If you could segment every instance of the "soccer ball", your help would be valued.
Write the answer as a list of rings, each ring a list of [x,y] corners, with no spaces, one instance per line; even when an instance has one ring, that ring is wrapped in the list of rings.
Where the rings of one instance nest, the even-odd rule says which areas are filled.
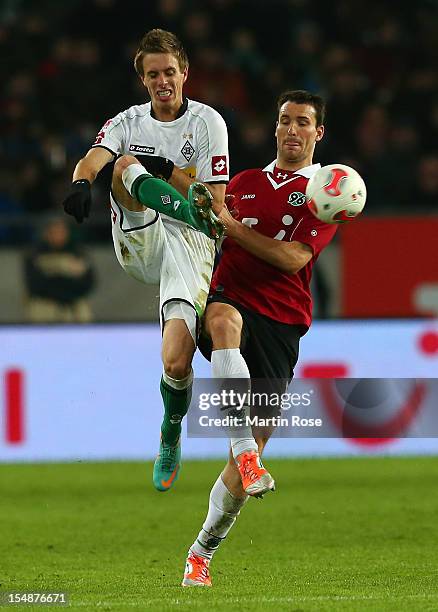
[[[320,168],[309,180],[306,190],[306,196],[309,208],[318,219],[326,223],[334,224],[352,221],[363,210],[366,199],[366,189],[364,181],[357,171],[347,165],[339,164],[332,164]]]

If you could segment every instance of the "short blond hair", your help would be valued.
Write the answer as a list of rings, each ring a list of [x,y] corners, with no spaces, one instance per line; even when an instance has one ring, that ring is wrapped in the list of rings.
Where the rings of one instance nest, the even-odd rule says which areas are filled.
[[[189,63],[187,54],[182,44],[176,36],[171,32],[160,29],[153,29],[144,34],[141,40],[134,59],[134,66],[137,73],[140,77],[144,77],[143,64],[143,58],[145,54],[162,53],[168,53],[173,55],[177,60],[182,73],[188,67]]]

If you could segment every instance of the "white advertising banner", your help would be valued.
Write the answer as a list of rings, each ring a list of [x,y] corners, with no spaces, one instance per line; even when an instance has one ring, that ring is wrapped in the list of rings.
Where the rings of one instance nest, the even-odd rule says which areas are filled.
[[[159,382],[161,374],[160,348],[161,340],[159,328],[154,325],[104,325],[100,326],[0,327],[0,461],[67,461],[122,459],[152,459],[157,451],[162,410]],[[354,322],[316,322],[302,341],[296,376],[304,378],[334,377],[369,378],[438,378],[438,325],[431,321],[358,321]],[[375,441],[371,444],[340,438],[275,438],[269,444],[266,452],[272,456],[423,453],[438,453],[438,440],[433,438],[410,438]],[[227,456],[227,440],[217,438],[188,438],[184,436],[183,445],[185,458]],[[197,377],[210,377],[210,365],[199,353],[195,358],[194,369]]]

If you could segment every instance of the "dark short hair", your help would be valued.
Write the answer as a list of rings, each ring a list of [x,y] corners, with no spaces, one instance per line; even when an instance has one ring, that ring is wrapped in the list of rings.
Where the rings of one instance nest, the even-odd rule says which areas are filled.
[[[318,127],[323,124],[325,119],[326,107],[324,99],[318,95],[305,90],[290,90],[282,93],[279,97],[277,103],[277,109],[278,113],[285,102],[293,102],[299,104],[306,104],[311,105],[315,110],[317,128]]]
[[[189,63],[186,52],[176,35],[171,32],[160,29],[153,29],[144,34],[141,40],[134,59],[134,66],[137,73],[140,77],[144,77],[143,66],[143,58],[145,54],[151,54],[168,53],[174,55],[178,61],[181,72],[188,67]]]

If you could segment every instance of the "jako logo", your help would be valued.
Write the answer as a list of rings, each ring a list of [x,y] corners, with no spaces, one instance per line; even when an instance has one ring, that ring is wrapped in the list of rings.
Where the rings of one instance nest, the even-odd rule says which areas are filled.
[[[20,444],[24,442],[24,372],[19,369],[9,369],[4,372],[3,381],[4,379],[4,420],[3,418],[4,425],[3,436],[7,444]]]

